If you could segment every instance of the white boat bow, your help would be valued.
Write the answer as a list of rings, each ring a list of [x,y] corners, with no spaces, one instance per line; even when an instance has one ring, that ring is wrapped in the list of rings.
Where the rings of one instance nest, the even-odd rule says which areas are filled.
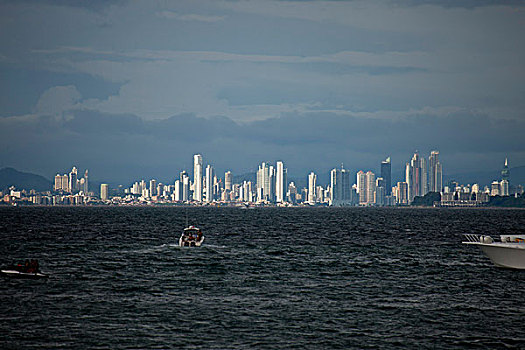
[[[507,268],[520,269],[525,269],[525,235],[500,235],[500,241],[496,241],[490,236],[469,234],[465,234],[466,241],[462,242],[464,244],[478,246],[489,258],[495,266]]]

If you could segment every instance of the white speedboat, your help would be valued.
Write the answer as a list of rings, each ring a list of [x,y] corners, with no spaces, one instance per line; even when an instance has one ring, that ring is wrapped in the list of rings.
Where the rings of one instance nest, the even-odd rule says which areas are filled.
[[[478,246],[489,258],[495,266],[507,268],[520,269],[525,269],[525,235],[500,235],[500,241],[495,241],[492,237],[488,236],[469,234],[465,234],[466,241],[462,244],[474,245]]]
[[[0,270],[1,274],[6,277],[19,278],[37,279],[44,278],[48,278],[48,275],[46,275],[40,272],[24,272],[15,270],[13,269],[8,268]]]
[[[190,226],[186,228],[185,228],[179,240],[179,246],[182,247],[197,247],[201,246],[201,245],[204,240],[204,236],[201,230],[198,228],[194,226]]]
[[[2,276],[16,278],[27,278],[32,279],[47,278],[48,276],[44,274],[40,271],[38,261],[36,260],[26,260],[25,264],[23,263],[16,263],[11,265],[6,268],[0,270],[0,273]]]

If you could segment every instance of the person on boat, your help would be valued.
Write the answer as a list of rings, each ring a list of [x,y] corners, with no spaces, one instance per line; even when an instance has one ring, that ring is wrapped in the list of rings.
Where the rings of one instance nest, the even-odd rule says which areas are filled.
[[[201,230],[199,230],[197,234],[197,240],[200,241],[202,237],[202,235],[203,235]]]

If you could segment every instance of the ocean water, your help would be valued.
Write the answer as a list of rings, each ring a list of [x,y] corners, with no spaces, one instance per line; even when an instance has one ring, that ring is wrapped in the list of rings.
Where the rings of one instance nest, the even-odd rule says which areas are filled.
[[[17,259],[39,258],[42,271],[51,275],[48,280],[21,280],[0,278],[0,349],[7,349],[346,349],[476,349],[525,348],[525,271],[496,268],[476,247],[461,245],[461,233],[498,234],[525,232],[525,210],[453,209],[264,208],[249,210],[226,208],[42,208],[0,208],[0,264],[7,265]],[[202,227],[206,238],[201,248],[180,248],[175,245],[188,217],[188,223]]]

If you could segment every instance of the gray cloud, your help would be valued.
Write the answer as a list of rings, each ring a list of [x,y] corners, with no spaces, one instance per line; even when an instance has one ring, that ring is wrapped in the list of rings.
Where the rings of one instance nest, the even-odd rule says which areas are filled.
[[[133,177],[161,176],[167,179],[183,167],[190,169],[192,153],[201,152],[221,170],[232,169],[237,173],[255,169],[258,161],[284,159],[293,173],[302,174],[310,170],[326,171],[342,162],[352,167],[373,168],[388,154],[400,168],[416,148],[423,152],[436,148],[441,149],[447,171],[477,169],[500,165],[503,156],[509,155],[515,164],[525,163],[522,138],[525,104],[525,76],[524,13],[523,2],[509,1],[304,1],[191,1],[72,2],[56,1],[0,1],[0,136],[0,163],[50,175],[72,164],[90,168],[103,179],[127,180]]]
[[[327,113],[290,114],[279,118],[240,124],[225,117],[200,118],[190,114],[179,115],[163,120],[145,121],[133,115],[115,115],[86,110],[70,111],[68,118],[44,117],[5,118],[0,121],[2,151],[0,157],[4,164],[23,168],[25,164],[39,164],[35,169],[48,176],[59,170],[74,164],[89,168],[97,179],[125,183],[139,178],[155,177],[163,181],[174,179],[181,169],[191,170],[192,154],[199,152],[220,172],[231,170],[238,174],[254,170],[259,162],[283,159],[289,168],[291,176],[300,177],[313,170],[324,176],[332,168],[343,162],[352,170],[367,169],[377,170],[379,162],[388,155],[392,156],[395,169],[400,170],[416,148],[426,155],[432,148],[440,150],[445,170],[455,169],[455,172],[485,169],[498,166],[504,156],[509,156],[515,165],[525,162],[525,147],[522,141],[525,121],[495,121],[485,116],[462,111],[445,116],[417,115],[401,119],[358,118]],[[40,145],[35,152],[27,152],[27,143]],[[493,162],[494,155],[499,155],[497,162]]]

